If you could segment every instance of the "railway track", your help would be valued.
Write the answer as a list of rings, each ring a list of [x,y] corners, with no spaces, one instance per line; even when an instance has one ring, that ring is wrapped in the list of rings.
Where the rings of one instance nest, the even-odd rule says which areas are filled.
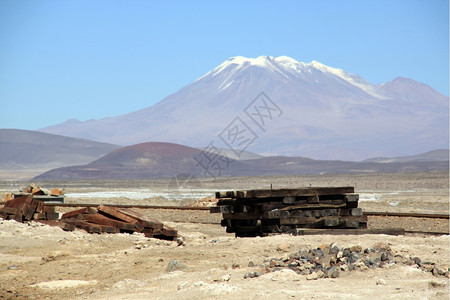
[[[424,213],[411,213],[389,212],[364,211],[364,215],[371,217],[390,217],[413,218],[418,218],[447,220],[450,219],[448,214]],[[166,206],[146,205],[124,204],[102,204],[108,206],[122,208],[151,209],[193,211],[209,211],[209,207],[198,207],[176,206]],[[87,203],[57,203],[46,203],[46,206],[67,207],[96,207],[101,204]],[[402,230],[403,234],[415,234],[438,235],[448,235],[450,232],[437,232],[414,230]],[[374,230],[374,232],[398,235],[398,228],[390,228],[392,229],[380,230]],[[325,231],[323,229],[322,232],[318,231],[315,232],[311,231],[311,234],[338,234],[338,232],[334,233],[334,231],[329,229]],[[220,222],[189,221],[190,223],[213,224],[220,224]],[[351,230],[346,230],[346,234],[361,234],[359,233],[351,233]],[[4,202],[0,203],[1,206]]]
[[[363,215],[372,216],[399,217],[427,218],[440,219],[448,219],[450,218],[449,214],[421,213],[412,213],[390,212],[385,212],[365,211]],[[102,205],[123,208],[151,209],[161,209],[182,210],[205,211],[209,211],[209,207],[198,207],[176,206],[165,206],[145,205],[123,204],[104,204]],[[79,203],[81,204],[63,203],[46,203],[47,206],[70,207],[96,207],[100,204]]]

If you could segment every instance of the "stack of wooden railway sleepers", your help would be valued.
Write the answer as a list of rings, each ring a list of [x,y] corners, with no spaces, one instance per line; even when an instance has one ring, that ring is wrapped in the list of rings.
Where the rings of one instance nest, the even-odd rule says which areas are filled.
[[[137,232],[142,233],[147,237],[157,238],[167,240],[175,240],[178,236],[177,230],[171,228],[156,220],[152,219],[132,210],[124,208],[119,208],[101,205],[96,208],[88,207],[65,213],[61,217],[60,222],[70,224],[82,229],[90,233],[132,233]]]
[[[0,218],[6,220],[14,220],[18,222],[34,221],[53,226],[58,226],[65,230],[72,231],[76,228],[83,229],[90,233],[132,233],[137,232],[142,233],[147,237],[157,238],[167,240],[175,240],[178,236],[177,230],[169,227],[158,221],[149,218],[139,213],[129,209],[106,206],[100,206],[96,208],[92,208],[88,207],[65,213],[59,218],[59,213],[55,212],[55,206],[46,205],[44,201],[35,199],[34,194],[29,194],[6,201],[4,207],[0,208]]]
[[[35,197],[33,194],[27,194],[10,200],[5,202],[4,207],[0,208],[0,218],[7,220],[15,220],[19,222],[29,221],[34,220],[56,220],[59,218],[59,214],[55,210],[55,206],[46,206],[44,202],[37,199]]]
[[[19,189],[19,192],[9,193],[6,195],[5,202],[13,199],[28,195],[28,194],[32,194],[35,200],[39,200],[46,203],[64,203],[64,190],[55,188],[50,190],[45,189],[35,185],[31,183],[31,185]]]
[[[306,188],[284,189],[253,190],[217,192],[215,198],[219,198],[216,207],[210,207],[210,213],[223,213],[221,225],[225,227],[228,233],[235,233],[236,237],[259,236],[264,236],[275,233],[288,233],[297,234],[299,229],[309,228],[346,229],[367,229],[367,216],[363,215],[362,209],[358,207],[359,195],[354,193],[354,187],[308,187]]]

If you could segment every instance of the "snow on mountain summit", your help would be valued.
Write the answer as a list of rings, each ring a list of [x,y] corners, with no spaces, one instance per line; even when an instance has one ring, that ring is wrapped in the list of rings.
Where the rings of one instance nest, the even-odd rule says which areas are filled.
[[[237,71],[242,71],[250,67],[256,67],[263,68],[277,74],[285,79],[289,79],[291,75],[298,75],[311,73],[313,70],[318,71],[328,76],[335,76],[373,96],[380,99],[386,99],[387,97],[378,92],[377,86],[372,84],[364,79],[355,74],[350,73],[338,68],[331,67],[314,60],[309,63],[301,62],[287,56],[272,57],[274,56],[260,56],[256,58],[249,58],[241,56],[234,56],[236,57],[231,57],[215,68],[196,80],[197,81],[210,75],[214,77],[223,74],[227,74],[219,89],[220,90],[230,86],[230,80]]]

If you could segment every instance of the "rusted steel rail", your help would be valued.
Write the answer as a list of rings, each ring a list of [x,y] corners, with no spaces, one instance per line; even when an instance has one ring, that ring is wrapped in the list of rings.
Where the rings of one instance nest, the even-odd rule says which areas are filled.
[[[188,210],[209,211],[209,207],[199,207],[177,206],[167,206],[147,205],[125,204],[104,204],[82,203],[46,203],[45,206],[71,207],[96,207],[100,205],[110,206],[114,207],[123,208],[151,209],[161,209],[184,210]],[[442,214],[420,213],[412,213],[390,212],[384,212],[364,211],[363,214],[369,216],[401,217],[429,218],[446,219],[450,219],[449,214]],[[0,202],[0,206],[4,204],[4,202]]]
[[[149,205],[145,205],[123,204],[89,204],[83,203],[85,204],[63,203],[48,203],[44,204],[47,206],[70,207],[96,207],[100,205],[115,207],[122,208],[126,208],[149,209],[162,209],[185,210],[205,210],[209,211],[209,207],[198,207],[176,206],[165,206]]]
[[[449,214],[439,214],[419,213],[410,213],[390,212],[376,212],[366,211],[365,210],[364,215],[371,216],[378,216],[399,217],[405,217],[426,218],[432,218],[445,219],[449,219]]]

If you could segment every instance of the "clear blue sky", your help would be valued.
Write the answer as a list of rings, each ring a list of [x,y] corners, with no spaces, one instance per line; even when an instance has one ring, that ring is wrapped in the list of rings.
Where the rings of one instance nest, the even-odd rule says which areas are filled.
[[[0,0],[0,128],[36,129],[59,123],[71,118],[86,120],[119,115],[150,106],[198,78],[231,56],[256,57],[262,55],[278,56],[287,55],[299,61],[309,62],[313,60],[357,74],[376,84],[387,82],[398,76],[408,77],[426,83],[445,95],[449,95],[449,1],[437,0],[311,1],[125,1],[68,0],[44,1]]]

